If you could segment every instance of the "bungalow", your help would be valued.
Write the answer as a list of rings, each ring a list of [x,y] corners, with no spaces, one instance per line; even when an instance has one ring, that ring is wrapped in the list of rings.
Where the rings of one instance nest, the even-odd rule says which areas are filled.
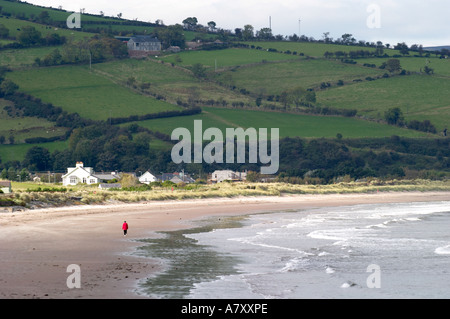
[[[246,177],[247,173],[245,172],[237,172],[230,170],[215,170],[211,175],[211,182],[215,183],[219,183],[225,181],[225,180],[236,181],[241,181],[246,180]]]
[[[153,174],[148,171],[139,177],[139,182],[145,184],[150,184],[151,182],[155,182],[159,180]]]
[[[0,181],[0,193],[4,193],[7,194],[12,193],[11,181]]]
[[[117,177],[115,173],[107,174],[95,174],[93,168],[89,167],[84,167],[83,162],[77,162],[75,167],[69,167],[66,174],[62,176],[63,184],[64,186],[82,184],[88,184],[86,185],[96,184],[109,181]]]

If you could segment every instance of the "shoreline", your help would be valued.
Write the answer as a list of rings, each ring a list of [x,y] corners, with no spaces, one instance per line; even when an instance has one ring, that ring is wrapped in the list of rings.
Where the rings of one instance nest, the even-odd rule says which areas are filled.
[[[334,207],[363,204],[415,202],[450,201],[450,192],[446,191],[438,192],[393,192],[345,194],[302,195],[221,198],[158,201],[124,204],[90,205],[20,211],[0,214],[0,239],[2,243],[0,251],[0,299],[30,299],[34,298],[53,299],[112,299],[149,298],[137,292],[139,282],[163,269],[161,261],[135,255],[137,247],[142,246],[139,240],[156,237],[159,231],[179,230],[194,227],[194,221],[212,217],[248,215],[258,213],[283,211],[293,209],[300,210],[321,207]],[[67,267],[73,264],[80,265],[81,288],[68,289],[66,282],[71,273],[67,272]],[[121,225],[125,219],[131,225],[127,237],[123,236]]]

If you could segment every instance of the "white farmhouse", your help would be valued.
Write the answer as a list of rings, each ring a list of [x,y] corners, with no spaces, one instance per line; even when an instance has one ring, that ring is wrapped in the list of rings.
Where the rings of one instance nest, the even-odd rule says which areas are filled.
[[[62,176],[63,185],[66,186],[70,185],[85,184],[89,185],[96,184],[114,179],[116,177],[112,174],[95,174],[93,168],[89,167],[84,167],[84,164],[81,162],[77,162],[75,167],[69,167],[66,174]]]
[[[139,182],[147,185],[151,183],[151,182],[155,182],[159,180],[153,175],[153,174],[148,171],[139,177]]]

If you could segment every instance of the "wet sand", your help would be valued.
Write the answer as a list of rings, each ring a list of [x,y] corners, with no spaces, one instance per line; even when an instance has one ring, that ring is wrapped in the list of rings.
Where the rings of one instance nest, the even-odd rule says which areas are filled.
[[[133,255],[136,248],[143,245],[137,240],[156,237],[158,231],[185,229],[194,226],[193,221],[208,217],[228,216],[280,211],[292,209],[305,209],[317,207],[331,207],[360,204],[400,202],[416,202],[450,200],[450,192],[395,192],[391,193],[312,195],[299,195],[276,197],[249,197],[150,202],[134,204],[121,204],[90,206],[79,206],[0,213],[0,298],[7,299],[55,298],[60,299],[111,299],[148,298],[137,291],[137,283],[163,268],[160,261]],[[67,271],[67,267],[73,264],[80,266],[81,288],[67,288],[67,278],[73,274]],[[130,228],[125,238],[121,228],[124,220],[128,222]]]

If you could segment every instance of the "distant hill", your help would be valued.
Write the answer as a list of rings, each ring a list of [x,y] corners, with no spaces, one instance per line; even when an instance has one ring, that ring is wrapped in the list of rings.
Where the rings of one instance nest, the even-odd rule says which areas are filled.
[[[446,46],[441,46],[427,47],[423,48],[428,51],[439,51],[443,49],[445,49],[450,50],[450,45]]]

